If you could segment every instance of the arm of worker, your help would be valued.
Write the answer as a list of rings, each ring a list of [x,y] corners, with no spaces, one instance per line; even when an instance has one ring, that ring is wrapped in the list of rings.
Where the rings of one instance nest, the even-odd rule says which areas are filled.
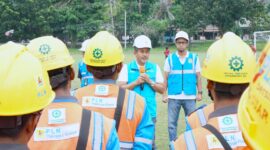
[[[128,84],[128,74],[127,65],[124,65],[120,73],[119,74],[118,78],[117,83],[120,87],[125,88],[131,90],[135,89],[133,88],[145,82],[142,78],[143,77],[140,77],[136,80],[135,81]]]
[[[144,107],[139,125],[137,127],[135,135],[134,145],[133,149],[136,150],[151,150],[152,148],[152,144],[154,136],[154,126],[150,113],[149,114],[148,110],[146,106],[146,104],[144,101]]]
[[[198,92],[196,98],[198,101],[202,100],[202,88],[201,75],[200,71],[201,73],[201,71],[199,58],[197,56],[196,68],[196,72],[197,84],[197,88]]]
[[[165,91],[162,97],[162,101],[165,103],[169,102],[168,101],[167,89],[168,87],[168,77],[170,70],[171,69],[169,64],[168,61],[169,57],[167,57],[164,64],[164,82],[163,83],[164,87],[164,91]]]

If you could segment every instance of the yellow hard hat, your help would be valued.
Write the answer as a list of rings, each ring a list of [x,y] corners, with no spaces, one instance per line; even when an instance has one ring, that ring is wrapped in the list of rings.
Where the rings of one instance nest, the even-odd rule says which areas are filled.
[[[39,60],[27,51],[25,46],[11,42],[9,42],[0,46],[0,67],[1,65],[0,74],[0,116],[18,116],[38,111],[42,109],[52,102],[55,96],[55,95],[51,88],[47,71],[42,68],[42,65]]]
[[[270,145],[268,138],[266,136],[270,134],[270,42],[268,44],[260,56],[258,66],[257,64],[258,69],[257,73],[254,77],[249,86],[243,94],[240,101],[238,108],[238,116],[241,129],[245,139],[248,144],[254,149],[258,150],[269,149]]]
[[[111,66],[119,63],[123,61],[124,57],[122,47],[118,39],[108,32],[106,31],[100,31],[93,37],[92,37],[90,42],[88,43],[84,57],[84,63],[90,66],[95,66],[100,67]]]
[[[238,36],[231,32],[225,33],[221,39],[213,43],[209,48],[207,52],[206,57],[204,60],[202,70],[202,76],[210,80],[217,82],[223,83],[238,84],[247,83],[251,80],[256,64],[256,59],[254,54],[249,46],[243,41]]]
[[[37,38],[36,38],[30,41],[30,42],[27,46],[28,50],[37,57],[38,57],[43,64],[46,70],[52,70],[65,67],[66,66],[72,65],[74,62],[74,60],[69,53],[68,49],[64,43],[60,40],[59,39],[52,36],[45,36]]]

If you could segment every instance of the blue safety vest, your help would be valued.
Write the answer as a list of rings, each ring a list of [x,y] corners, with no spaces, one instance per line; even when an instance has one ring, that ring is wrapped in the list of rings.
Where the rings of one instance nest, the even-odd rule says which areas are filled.
[[[145,83],[141,86],[143,86],[143,90],[140,85],[136,86],[133,90],[137,93],[141,95],[145,100],[149,111],[152,117],[156,117],[156,110],[157,106],[156,101],[156,93],[153,88],[149,84]],[[132,61],[131,63],[127,65],[128,73],[128,84],[135,81],[139,77],[140,73],[140,71],[136,63],[136,61]],[[145,72],[149,77],[152,81],[156,81],[156,64],[154,64],[150,62],[147,61],[145,65]]]
[[[93,84],[94,78],[93,80],[93,76],[87,69],[86,65],[82,60],[79,64],[78,68],[79,68],[78,72],[78,76],[81,80],[81,87],[82,87],[86,86],[90,84]]]
[[[197,90],[196,87],[197,82],[196,73],[196,69],[197,55],[190,53],[189,54],[184,63],[185,64],[181,64],[179,57],[178,58],[175,52],[168,57],[168,60],[171,70],[169,73],[168,78],[168,95],[177,95],[182,94],[183,91],[185,95],[196,95]]]

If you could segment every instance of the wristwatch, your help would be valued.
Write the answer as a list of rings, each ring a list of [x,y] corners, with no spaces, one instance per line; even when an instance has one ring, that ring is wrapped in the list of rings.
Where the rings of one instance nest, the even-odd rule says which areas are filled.
[[[202,94],[203,92],[202,91],[198,91],[198,94]]]
[[[150,86],[151,85],[152,87],[157,83],[151,80],[150,84],[151,82]]]

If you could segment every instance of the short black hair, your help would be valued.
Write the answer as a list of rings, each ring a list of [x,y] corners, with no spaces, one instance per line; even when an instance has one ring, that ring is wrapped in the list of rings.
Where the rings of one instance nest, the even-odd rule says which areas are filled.
[[[70,79],[70,77],[72,70],[71,66],[67,66],[67,67],[57,69],[48,71],[49,76],[50,80],[50,84],[51,84],[53,90],[55,90],[59,88],[65,88],[67,86],[68,82]]]

